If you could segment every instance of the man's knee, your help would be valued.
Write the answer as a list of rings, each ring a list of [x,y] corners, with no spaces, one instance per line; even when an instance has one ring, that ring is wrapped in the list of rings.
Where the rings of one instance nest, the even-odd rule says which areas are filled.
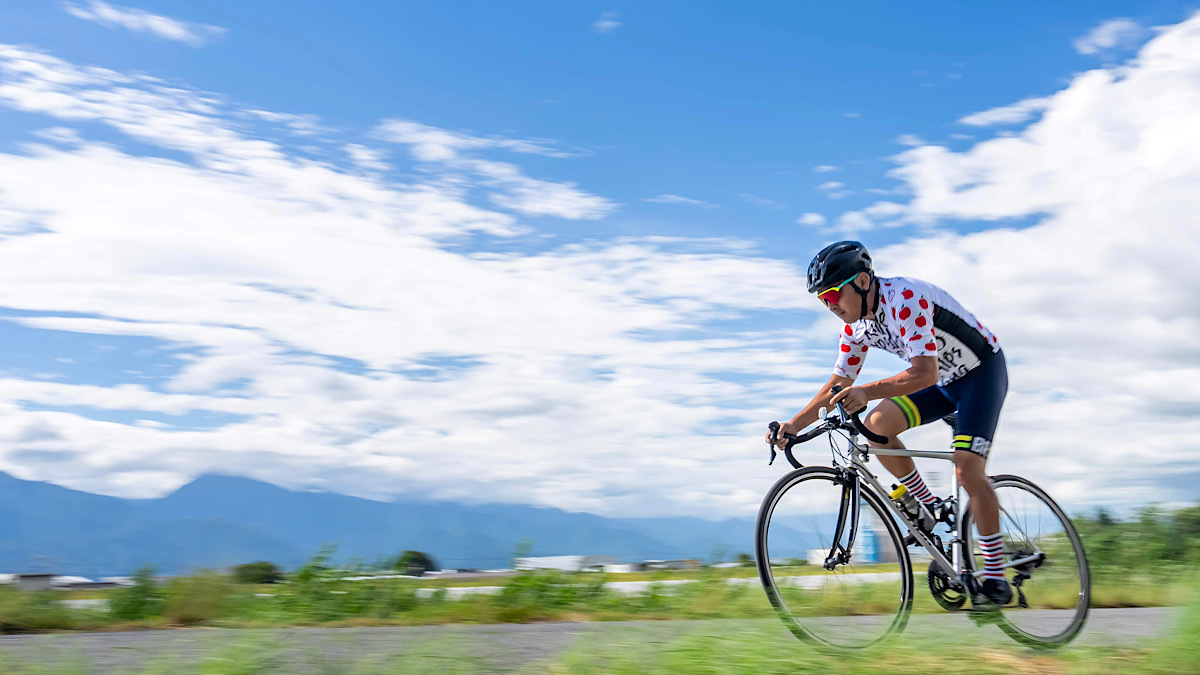
[[[985,471],[986,463],[985,458],[968,450],[959,449],[954,452],[954,462],[959,483],[966,487],[987,482]]]
[[[864,423],[868,428],[876,433],[893,438],[908,429],[907,419],[898,405],[890,399],[885,399],[875,406],[865,418]]]

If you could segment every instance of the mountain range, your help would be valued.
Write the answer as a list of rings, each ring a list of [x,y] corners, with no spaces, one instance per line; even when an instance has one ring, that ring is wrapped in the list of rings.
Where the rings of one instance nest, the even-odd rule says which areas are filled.
[[[435,501],[376,501],[332,493],[293,491],[249,478],[205,474],[163,498],[129,499],[86,493],[43,482],[25,481],[0,472],[0,572],[47,572],[82,576],[127,575],[148,564],[161,574],[180,574],[200,569],[217,569],[264,559],[289,570],[297,568],[324,546],[335,545],[334,563],[357,559],[370,564],[409,549],[427,552],[444,568],[500,568],[510,566],[514,552],[525,542],[531,555],[604,555],[627,561],[688,558],[710,560],[718,550],[732,555],[753,550],[754,520],[749,518],[709,521],[696,518],[611,518],[535,506],[502,504],[474,505]]]

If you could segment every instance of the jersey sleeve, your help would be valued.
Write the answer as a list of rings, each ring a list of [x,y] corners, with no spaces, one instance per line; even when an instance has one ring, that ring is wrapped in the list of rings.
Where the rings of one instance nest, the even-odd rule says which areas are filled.
[[[834,375],[851,379],[856,379],[862,367],[868,347],[865,343],[855,340],[852,330],[848,324],[840,334],[838,359],[834,368]]]
[[[911,362],[911,358],[927,356],[938,358],[938,352],[933,323],[933,301],[911,289],[905,289],[897,298],[898,302],[892,308],[899,325],[900,335],[905,340],[906,350],[906,360]]]

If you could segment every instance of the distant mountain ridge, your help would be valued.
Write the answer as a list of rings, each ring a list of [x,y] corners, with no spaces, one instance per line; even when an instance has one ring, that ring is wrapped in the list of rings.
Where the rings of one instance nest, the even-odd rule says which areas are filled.
[[[708,560],[718,548],[731,555],[752,551],[754,522],[748,518],[712,522],[696,518],[609,518],[542,507],[505,504],[473,505],[431,501],[380,502],[333,493],[291,491],[259,480],[214,474],[205,475],[159,499],[133,500],[86,493],[46,483],[21,480],[0,471],[0,573],[41,571],[85,576],[126,575],[143,565],[153,565],[159,573],[176,574],[202,568],[220,568],[265,559],[293,570],[327,544],[337,545],[336,562],[358,559],[371,563],[409,548],[428,552],[445,568],[506,568],[521,541],[532,542],[532,555],[584,554],[613,556],[619,560],[694,558]]]

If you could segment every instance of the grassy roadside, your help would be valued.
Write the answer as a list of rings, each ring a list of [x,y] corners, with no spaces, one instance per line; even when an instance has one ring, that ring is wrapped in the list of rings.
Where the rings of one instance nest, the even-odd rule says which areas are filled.
[[[1200,597],[1193,592],[1190,604],[1181,612],[1173,629],[1161,638],[1123,646],[1073,646],[1054,653],[1039,653],[990,638],[984,629],[939,636],[925,632],[909,635],[871,651],[841,654],[822,653],[792,638],[775,622],[690,627],[675,637],[666,638],[637,629],[582,636],[559,655],[517,668],[499,667],[489,655],[473,648],[466,637],[450,637],[414,642],[404,652],[384,658],[363,653],[339,654],[311,646],[285,646],[267,634],[248,633],[231,643],[209,642],[210,647],[189,657],[177,654],[148,661],[148,665],[109,671],[116,675],[183,675],[236,675],[257,673],[385,674],[516,672],[531,675],[667,675],[694,673],[705,675],[765,675],[802,673],[994,673],[998,674],[1137,673],[1167,674],[1200,672]],[[82,656],[64,665],[20,661],[0,650],[0,672],[16,675],[73,675],[93,672],[92,664]]]
[[[26,592],[0,586],[0,632],[96,631],[199,626],[239,628],[269,628],[293,626],[365,626],[518,623],[553,621],[591,621],[770,618],[775,615],[758,583],[729,584],[727,570],[700,570],[688,584],[662,585],[652,583],[636,595],[621,595],[604,586],[613,575],[589,574],[527,573],[505,579],[500,593],[449,599],[444,589],[427,597],[416,593],[422,582],[405,578],[347,582],[334,570],[312,569],[285,584],[269,586],[270,595],[261,594],[259,586],[239,585],[224,575],[204,574],[174,579],[165,588],[147,584],[109,594],[110,610],[71,610],[58,603],[63,597],[55,592]],[[1191,577],[1180,571],[1150,569],[1137,576],[1100,575],[1093,582],[1093,607],[1155,606],[1177,604]],[[882,611],[894,606],[893,586],[863,586],[855,591],[854,607],[815,606],[820,615]],[[923,574],[917,573],[914,613],[940,613],[926,589]],[[1035,606],[1056,607],[1072,601],[1043,592],[1033,598]]]

